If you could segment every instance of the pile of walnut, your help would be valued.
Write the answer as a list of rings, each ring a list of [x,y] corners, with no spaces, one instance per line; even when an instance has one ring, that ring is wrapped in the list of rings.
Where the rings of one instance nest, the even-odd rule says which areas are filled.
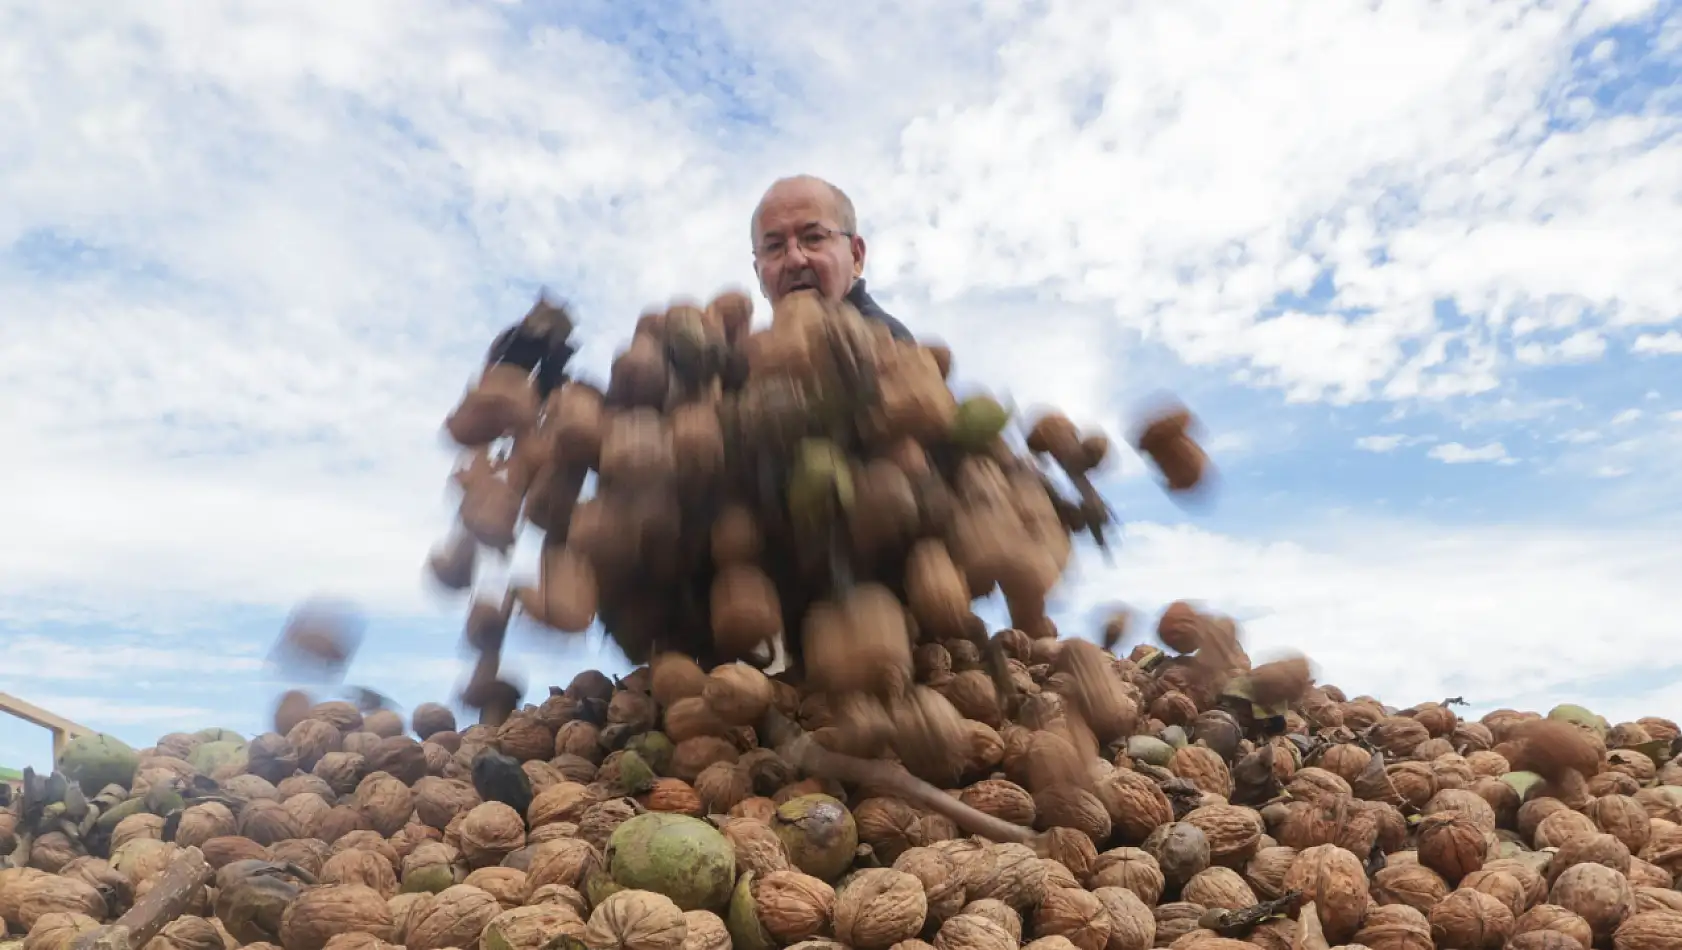
[[[533,583],[472,604],[465,637],[481,658],[461,699],[495,724],[518,704],[519,692],[499,674],[502,637],[515,610],[550,629],[580,634],[598,620],[634,664],[672,650],[711,666],[736,660],[769,669],[775,644],[785,644],[796,676],[803,669],[831,694],[855,693],[862,684],[910,729],[921,714],[909,688],[911,642],[966,638],[985,646],[986,630],[970,611],[973,600],[1001,592],[1014,627],[1037,639],[1056,636],[1045,602],[1072,555],[1071,532],[1090,531],[1101,543],[1111,515],[1088,478],[1109,456],[1109,440],[1051,412],[1016,434],[1007,411],[985,394],[961,399],[947,387],[952,358],[944,346],[897,341],[850,306],[800,292],[779,302],[766,329],[750,331],[751,299],[728,291],[704,307],[681,303],[645,314],[603,388],[569,378],[542,402],[527,370],[500,363],[489,366],[444,424],[464,455],[454,477],[462,496],[457,527],[429,558],[434,577],[449,589],[469,589],[483,550],[507,554],[527,525],[543,535],[540,573]],[[1205,469],[1202,451],[1185,433],[1191,417],[1173,406],[1135,439],[1176,491],[1194,488]],[[1050,460],[1078,497],[1065,498],[1040,460]],[[532,313],[553,323],[561,311],[541,300]]]
[[[1074,640],[1035,639],[1010,629],[992,635],[1024,700],[1013,716],[999,706],[974,644],[961,637],[917,646],[914,679],[952,724],[951,797],[1008,825],[1039,829],[1027,842],[990,842],[872,785],[813,779],[757,740],[750,713],[767,704],[821,736],[859,714],[737,663],[707,673],[669,656],[616,682],[592,670],[499,724],[460,728],[445,706],[363,712],[348,702],[281,702],[272,733],[246,741],[223,730],[165,736],[143,751],[97,736],[0,813],[0,920],[26,950],[84,947],[100,922],[135,919],[175,867],[203,859],[217,872],[181,896],[178,917],[156,920],[146,950],[217,950],[239,946],[301,950],[553,950],[767,950],[771,948],[1181,950],[1672,950],[1682,946],[1682,768],[1676,723],[1654,718],[1614,726],[1578,707],[1459,720],[1450,702],[1398,709],[1308,682],[1300,659],[1251,667],[1230,621],[1178,603],[1161,615],[1156,632],[1167,651],[1139,645],[1123,660]],[[1070,697],[1074,679],[1113,704],[1083,711]]]

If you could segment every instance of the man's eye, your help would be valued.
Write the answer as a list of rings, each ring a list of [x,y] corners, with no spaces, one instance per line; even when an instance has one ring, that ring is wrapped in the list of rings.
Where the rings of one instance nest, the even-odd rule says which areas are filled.
[[[807,249],[816,249],[820,247],[824,244],[827,235],[822,232],[818,232],[814,231],[805,233],[800,236],[800,242],[803,247]]]

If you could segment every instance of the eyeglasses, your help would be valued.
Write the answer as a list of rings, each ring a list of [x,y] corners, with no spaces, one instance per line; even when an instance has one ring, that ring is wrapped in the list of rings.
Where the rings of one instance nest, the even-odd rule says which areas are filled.
[[[854,236],[851,232],[837,230],[819,226],[812,226],[797,233],[795,240],[805,254],[812,254],[822,249],[829,240],[838,236],[850,238]],[[788,251],[789,243],[786,238],[779,236],[772,236],[760,244],[754,251],[755,256],[763,260],[773,260],[783,257]]]

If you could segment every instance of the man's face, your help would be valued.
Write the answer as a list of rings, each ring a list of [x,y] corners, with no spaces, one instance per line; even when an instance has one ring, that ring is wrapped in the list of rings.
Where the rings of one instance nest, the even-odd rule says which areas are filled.
[[[770,190],[760,204],[754,231],[755,268],[762,290],[773,306],[786,294],[799,290],[816,290],[828,300],[842,300],[862,271],[865,257],[865,242],[859,237],[842,233],[832,192],[821,183],[799,180],[780,183]]]

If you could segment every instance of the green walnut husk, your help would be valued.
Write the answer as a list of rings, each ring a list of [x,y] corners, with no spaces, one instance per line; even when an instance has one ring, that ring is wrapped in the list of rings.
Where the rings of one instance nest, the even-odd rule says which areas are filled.
[[[657,776],[656,770],[635,751],[625,751],[619,760],[619,785],[627,794],[636,795],[648,791],[652,786]]]
[[[961,448],[971,451],[978,451],[989,444],[1002,433],[1010,417],[1009,411],[989,396],[981,395],[967,398],[959,405],[952,431],[952,441]]]
[[[1570,704],[1562,704],[1553,708],[1548,714],[1547,719],[1569,722],[1592,731],[1603,739],[1610,730],[1610,726],[1604,718],[1581,706]]]
[[[1526,800],[1531,789],[1543,780],[1542,776],[1534,772],[1524,771],[1506,772],[1499,779],[1513,789],[1521,801]]]
[[[852,815],[841,802],[829,795],[811,794],[790,799],[777,809],[773,823],[774,829],[794,863],[802,872],[832,883],[852,864],[858,845],[857,826]]]
[[[718,830],[706,822],[685,815],[651,812],[627,820],[612,833],[607,846],[607,865],[613,881],[625,888],[653,891],[665,895],[684,910],[713,910],[723,907],[729,898],[736,875],[734,848]]]
[[[218,727],[212,727],[201,730],[193,734],[203,742],[234,742],[244,746],[246,740],[241,734],[230,730]]]
[[[732,894],[725,920],[727,929],[731,937],[733,950],[773,950],[778,944],[760,921],[752,889],[755,874],[751,870],[743,873]]]
[[[245,754],[245,745],[244,741],[224,740],[205,741],[190,752],[187,760],[199,773],[208,776],[220,768],[238,760]]]
[[[139,764],[138,752],[120,740],[105,734],[93,734],[72,739],[66,746],[57,763],[57,770],[67,779],[76,782],[86,794],[95,794],[108,785],[117,785],[125,789],[130,788]]]
[[[656,774],[664,775],[668,771],[675,746],[665,733],[651,731],[634,736],[625,744],[625,751],[629,753],[635,752]]]
[[[585,874],[582,890],[591,907],[598,906],[610,896],[626,888],[616,883],[607,871],[599,867],[591,867]]]
[[[1159,767],[1166,768],[1171,760],[1175,750],[1169,743],[1155,737],[1146,735],[1135,735],[1127,739],[1126,750],[1129,758]]]

